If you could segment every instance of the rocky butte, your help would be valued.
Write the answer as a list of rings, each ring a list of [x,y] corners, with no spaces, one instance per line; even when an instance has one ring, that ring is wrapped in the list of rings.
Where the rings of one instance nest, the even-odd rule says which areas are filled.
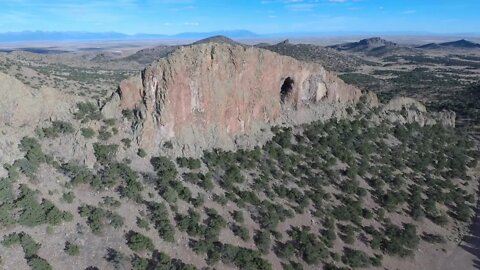
[[[101,110],[108,117],[115,117],[123,110],[133,111],[135,116],[131,127],[137,143],[145,149],[157,149],[168,141],[179,147],[179,154],[199,154],[204,149],[217,147],[231,150],[236,145],[253,146],[265,141],[271,125],[293,125],[346,114],[346,108],[356,103],[362,95],[360,90],[344,82],[318,64],[302,62],[264,49],[233,44],[211,42],[181,47],[147,67],[142,73],[122,82],[118,90]]]
[[[314,118],[329,117],[341,111],[339,108],[356,102],[361,96],[361,91],[345,83],[318,64],[306,63],[262,49],[226,43],[205,43],[182,47],[146,68],[142,73],[121,83],[118,91],[106,105],[102,111],[107,115],[113,113],[118,114],[118,109],[134,111],[136,118],[133,129],[137,142],[144,148],[156,147],[167,140],[184,146],[183,151],[189,152],[214,147],[230,148],[240,141],[253,144],[259,138],[254,135],[271,125],[287,122],[294,123],[304,122]]]

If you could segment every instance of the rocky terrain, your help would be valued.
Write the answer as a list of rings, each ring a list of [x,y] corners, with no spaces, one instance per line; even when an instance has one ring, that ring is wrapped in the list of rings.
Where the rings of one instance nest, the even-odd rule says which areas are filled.
[[[474,269],[475,261],[457,248],[472,221],[479,182],[478,149],[465,118],[475,110],[476,88],[468,88],[468,102],[446,105],[428,94],[428,107],[414,99],[413,91],[402,91],[400,78],[407,69],[416,64],[404,62],[410,55],[399,55],[386,59],[360,52],[355,56],[316,45],[283,43],[274,45],[246,46],[218,36],[185,46],[162,46],[129,54],[97,52],[57,54],[11,52],[0,55],[3,65],[0,77],[1,160],[4,165],[0,172],[0,269],[416,269],[443,269],[445,260],[456,261],[463,257],[459,269]],[[358,76],[371,76],[389,88],[371,88]],[[430,74],[445,67],[442,62],[429,69]],[[462,81],[474,82],[477,77],[463,74]],[[350,85],[329,70],[344,70],[341,75]],[[423,85],[412,80],[411,88],[422,89]],[[471,55],[459,55],[455,58],[476,59]],[[461,60],[472,65],[477,60]]]
[[[312,44],[294,44],[289,42],[289,39],[274,45],[264,44],[259,44],[258,46],[286,56],[290,56],[299,60],[309,62],[314,62],[323,66],[329,70],[341,72],[350,71],[366,63],[365,61],[357,57],[346,56],[343,54],[336,52],[336,50]]]
[[[187,150],[191,149],[198,154],[204,150],[219,147],[226,149],[234,149],[236,142],[235,136],[257,134],[271,126],[283,123],[299,124],[317,119],[324,119],[341,113],[342,108],[357,102],[361,94],[359,90],[347,85],[319,65],[305,63],[264,50],[223,43],[211,42],[183,47],[145,69],[142,74],[121,83],[119,91],[103,109],[104,114],[108,117],[118,116],[123,109],[133,111],[136,116],[134,133],[141,146],[147,148],[156,148],[167,141],[175,141]],[[322,105],[322,109],[314,110],[318,103]],[[248,140],[249,136],[243,136]]]

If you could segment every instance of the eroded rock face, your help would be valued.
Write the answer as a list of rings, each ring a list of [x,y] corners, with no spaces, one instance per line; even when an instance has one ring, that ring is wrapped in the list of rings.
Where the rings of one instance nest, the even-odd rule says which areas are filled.
[[[4,73],[0,73],[0,128],[1,132],[0,141],[0,164],[11,163],[21,155],[17,146],[20,140],[25,136],[34,136],[34,131],[37,126],[41,126],[46,120],[62,120],[69,116],[73,104],[75,104],[72,98],[61,93],[55,89],[46,87],[39,89],[33,89],[23,83],[17,79]],[[5,171],[0,168],[0,176],[4,175]]]
[[[357,102],[361,95],[360,90],[345,83],[319,65],[311,63],[306,63],[262,49],[228,44],[208,43],[183,47],[148,67],[138,76],[122,82],[116,95],[103,111],[108,115],[117,107],[123,109],[134,110],[137,120],[133,128],[138,142],[144,147],[155,147],[162,142],[172,140],[197,147],[221,147],[233,144],[236,136],[253,134],[266,126],[286,121],[302,121],[298,114],[305,115],[305,111],[322,104],[329,104],[330,108],[324,113],[331,115],[333,107],[338,108]],[[316,112],[321,114],[317,108]]]
[[[0,125],[6,125],[15,127],[19,127],[27,125],[34,125],[46,119],[58,117],[68,112],[71,107],[70,99],[60,93],[58,90],[51,88],[32,89],[15,78],[0,72]]]
[[[403,124],[417,122],[421,126],[438,124],[446,126],[455,127],[456,117],[455,111],[428,112],[424,104],[414,99],[405,97],[397,97],[389,101],[383,108],[380,114],[382,117],[392,122],[399,122]]]

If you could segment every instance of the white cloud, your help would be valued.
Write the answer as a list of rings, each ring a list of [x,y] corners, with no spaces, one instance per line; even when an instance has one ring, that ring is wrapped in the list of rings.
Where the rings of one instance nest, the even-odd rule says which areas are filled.
[[[294,4],[286,5],[286,9],[287,9],[292,12],[310,12],[315,10],[316,4],[312,4],[303,3],[299,4]]]

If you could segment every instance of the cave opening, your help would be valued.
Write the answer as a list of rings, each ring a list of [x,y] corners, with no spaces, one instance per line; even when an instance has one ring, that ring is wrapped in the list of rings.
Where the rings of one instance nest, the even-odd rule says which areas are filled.
[[[280,91],[281,102],[284,103],[289,96],[293,90],[294,80],[290,77],[288,77],[285,79]]]

